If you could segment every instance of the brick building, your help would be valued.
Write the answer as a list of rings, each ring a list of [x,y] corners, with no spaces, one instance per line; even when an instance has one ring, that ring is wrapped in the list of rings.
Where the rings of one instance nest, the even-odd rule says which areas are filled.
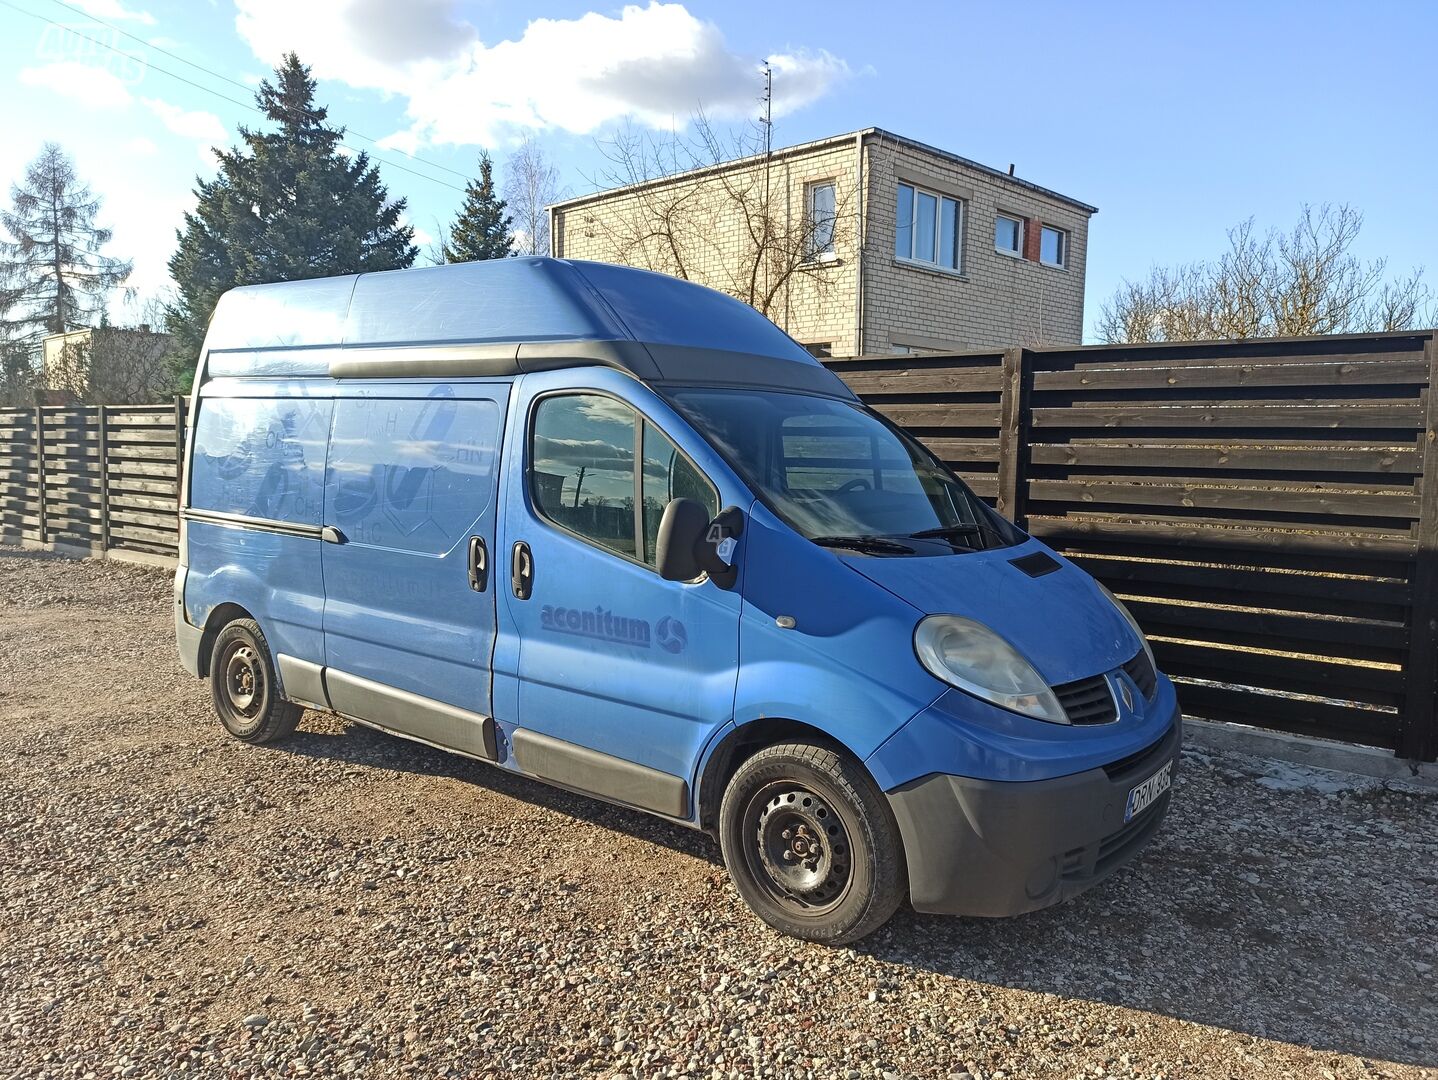
[[[748,300],[817,354],[836,356],[975,348],[999,345],[1078,344],[1082,337],[1088,222],[1095,208],[1020,178],[880,129],[871,128],[739,160],[564,201],[549,208],[554,256],[625,263],[689,278]]]

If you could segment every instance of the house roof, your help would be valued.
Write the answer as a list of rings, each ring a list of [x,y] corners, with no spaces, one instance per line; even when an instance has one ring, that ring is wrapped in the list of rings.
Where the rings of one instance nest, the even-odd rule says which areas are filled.
[[[979,172],[998,180],[1063,203],[1090,215],[1099,212],[1097,207],[1006,172],[939,148],[877,127],[869,127],[772,150],[771,159],[779,159],[871,137],[917,149]],[[695,178],[762,161],[765,155],[761,153],[716,163],[645,181],[602,190],[550,204],[550,210],[564,210],[623,193],[658,186],[680,180]]]

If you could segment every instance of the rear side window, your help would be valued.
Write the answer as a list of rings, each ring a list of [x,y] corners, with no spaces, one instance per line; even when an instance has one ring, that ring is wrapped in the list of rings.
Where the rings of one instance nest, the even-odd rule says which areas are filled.
[[[191,459],[190,504],[193,508],[298,524],[321,525],[325,458],[332,404],[331,400],[297,397],[223,399],[201,398]]]
[[[541,399],[534,413],[530,473],[532,497],[539,512],[559,526],[603,548],[651,566],[656,564],[656,540],[665,505],[674,498],[692,498],[706,506],[712,516],[718,513],[718,491],[669,438],[629,406],[604,394],[568,394]]]
[[[329,463],[327,524],[336,524],[350,541],[407,552],[436,555],[446,553],[468,537],[475,522],[491,504],[495,488],[494,472],[501,419],[499,405],[492,400],[457,399],[446,385],[422,399],[349,398],[337,401]]]

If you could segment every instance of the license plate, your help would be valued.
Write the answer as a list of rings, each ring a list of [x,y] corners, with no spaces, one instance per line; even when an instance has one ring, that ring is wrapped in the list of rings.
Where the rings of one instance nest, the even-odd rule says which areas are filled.
[[[1130,790],[1127,800],[1124,821],[1128,822],[1148,808],[1170,788],[1173,762],[1170,760],[1148,778]]]

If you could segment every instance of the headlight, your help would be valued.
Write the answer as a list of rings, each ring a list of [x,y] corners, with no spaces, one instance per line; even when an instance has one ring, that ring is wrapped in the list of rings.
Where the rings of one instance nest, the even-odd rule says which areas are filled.
[[[937,678],[982,699],[1006,709],[1049,722],[1068,723],[1068,719],[1052,690],[1036,671],[1010,644],[989,628],[973,620],[953,615],[937,615],[924,618],[915,629],[915,650],[923,666]]]
[[[1113,604],[1127,622],[1141,644],[1153,671],[1157,674],[1158,668],[1151,647],[1143,631],[1127,607],[1105,586],[1095,578],[1095,582]]]

